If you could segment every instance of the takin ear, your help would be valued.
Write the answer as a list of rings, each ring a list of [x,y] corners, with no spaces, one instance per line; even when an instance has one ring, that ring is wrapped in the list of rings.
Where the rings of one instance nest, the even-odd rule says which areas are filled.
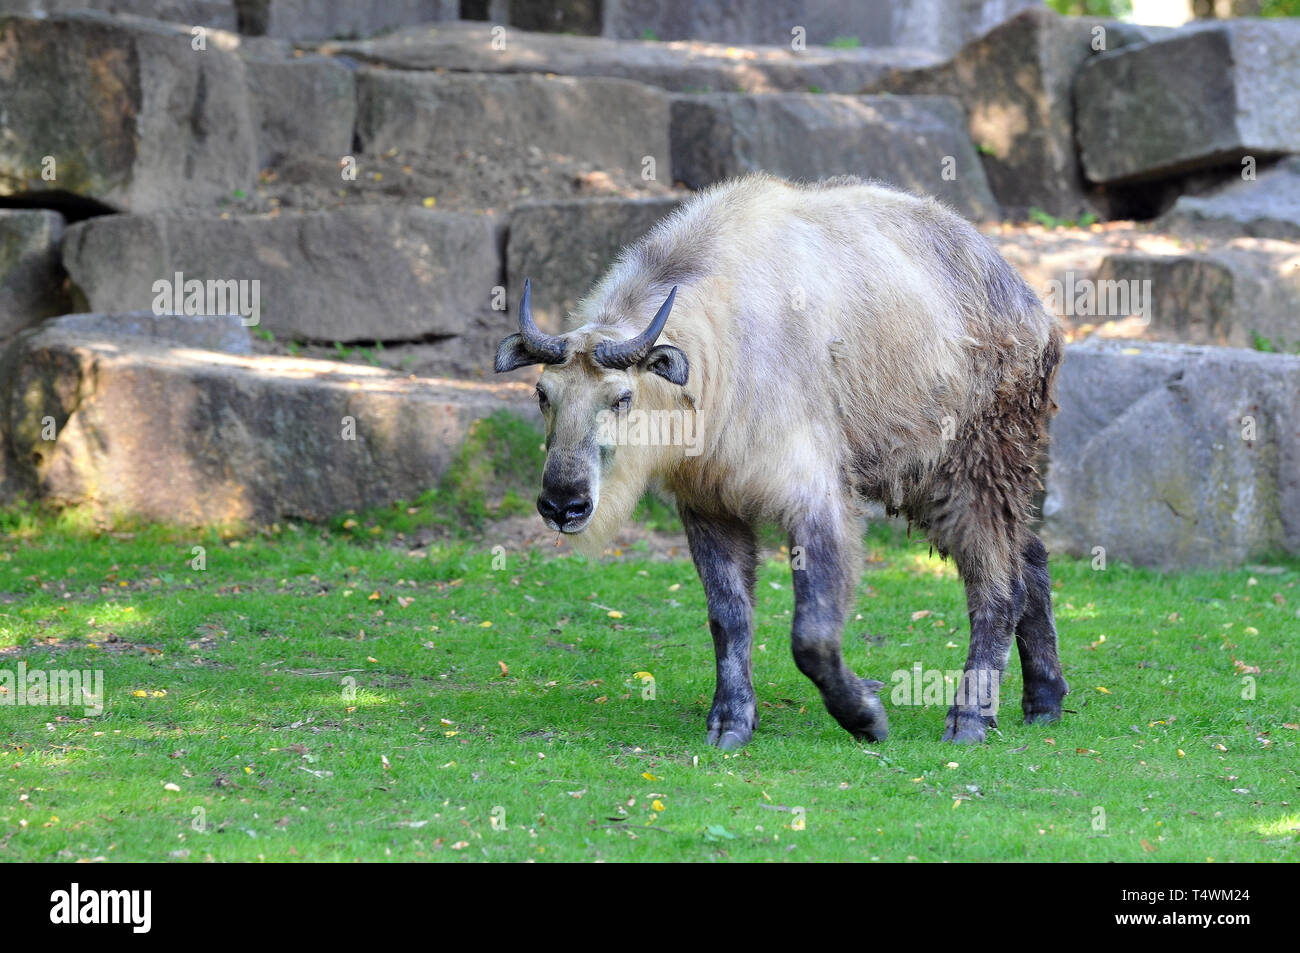
[[[503,339],[498,347],[495,358],[494,369],[496,373],[505,373],[526,365],[539,363],[538,358],[531,353],[525,344],[522,334],[514,333]]]
[[[676,385],[683,386],[687,383],[689,372],[689,362],[683,351],[671,345],[660,345],[651,349],[640,365],[642,370],[655,374]]]

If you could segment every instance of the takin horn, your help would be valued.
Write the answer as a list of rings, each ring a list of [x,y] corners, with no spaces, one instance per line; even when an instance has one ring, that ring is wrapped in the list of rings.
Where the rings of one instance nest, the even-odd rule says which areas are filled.
[[[531,313],[530,296],[531,292],[530,281],[526,279],[519,312],[520,333],[528,350],[543,363],[554,364],[562,362],[565,356],[566,342],[562,337],[548,334],[540,330],[536,324]]]
[[[604,341],[597,345],[593,352],[593,359],[598,364],[605,367],[622,370],[639,363],[648,353],[663,330],[674,302],[677,286],[674,286],[647,329],[635,338],[622,342]]]

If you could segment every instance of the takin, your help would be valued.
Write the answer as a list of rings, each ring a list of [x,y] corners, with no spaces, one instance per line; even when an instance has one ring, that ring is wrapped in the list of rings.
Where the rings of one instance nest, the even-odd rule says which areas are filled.
[[[1046,550],[1029,525],[1063,342],[1061,329],[1025,282],[971,225],[936,201],[849,177],[801,186],[758,174],[700,192],[625,251],[569,317],[563,335],[543,333],[531,317],[529,282],[525,282],[517,332],[502,340],[494,361],[497,373],[541,363],[537,395],[546,430],[546,456],[538,509],[546,524],[588,552],[600,552],[648,489],[675,500],[704,590],[716,656],[716,690],[707,721],[707,742],[730,750],[750,742],[759,720],[751,673],[758,526],[776,524],[788,535],[795,605],[791,637],[795,664],[816,685],[830,714],[854,736],[879,742],[888,734],[881,682],[856,676],[842,657],[841,634],[860,575],[865,501],[876,501],[922,530],[942,556],[953,559],[965,586],[971,631],[967,661],[946,718],[944,741],[982,742],[997,716],[998,690],[1015,638],[1023,673],[1023,714],[1027,723],[1057,720],[1068,688],[1060,666]]]

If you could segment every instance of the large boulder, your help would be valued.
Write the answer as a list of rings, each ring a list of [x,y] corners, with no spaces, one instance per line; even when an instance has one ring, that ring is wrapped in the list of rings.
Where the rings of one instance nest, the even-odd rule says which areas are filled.
[[[54,505],[78,507],[110,523],[124,517],[187,524],[269,523],[285,518],[324,519],[341,512],[414,498],[437,483],[473,421],[499,409],[528,408],[528,387],[414,379],[377,369],[287,357],[243,356],[182,345],[164,338],[128,337],[61,327],[56,323],[21,334],[6,359],[12,373],[0,376],[0,430],[9,489]]]
[[[240,30],[247,33],[296,40],[316,40],[330,38],[368,36],[394,28],[458,18],[459,10],[458,0],[351,0],[345,3],[326,0],[240,0]]]
[[[1046,8],[1035,5],[964,46],[955,56],[937,65],[895,69],[881,75],[861,91],[872,93],[951,95],[961,101],[967,113],[970,135],[977,146],[992,190],[1005,214],[1023,220],[1034,206],[1061,218],[1077,218],[1088,206],[1074,142],[1072,88],[1076,71],[1095,51],[1095,47],[1117,40],[1101,22],[1077,17],[1063,17]]]
[[[41,209],[0,209],[0,341],[42,319],[67,310],[68,298],[64,288],[65,277],[59,260],[59,246],[64,228],[64,217],[57,212]]]
[[[358,76],[357,138],[366,154],[395,149],[437,156],[450,163],[465,161],[466,156],[483,163],[503,164],[535,147],[543,153],[579,157],[596,166],[666,175],[668,159],[668,97],[658,89],[618,79],[413,72],[365,69]]]
[[[1229,565],[1282,550],[1300,554],[1300,358],[1234,349],[1092,339],[1069,347],[1060,373],[1058,395],[1060,412],[1053,422],[1042,530],[1048,547],[1078,556],[1104,558],[1165,569]]]
[[[1153,42],[1133,45],[1091,58],[1080,70],[1075,88],[1077,134],[1085,176],[1098,183],[1118,183],[1169,176],[1199,169],[1238,164],[1244,155],[1263,157],[1300,150],[1300,34],[1300,21],[1286,20],[1233,20],[1189,27]]]
[[[830,92],[855,93],[889,70],[939,63],[940,55],[922,50],[879,48],[810,47],[793,51],[787,41],[783,46],[738,48],[724,44],[671,43],[538,33],[512,28],[494,36],[495,24],[487,22],[458,22],[404,29],[372,39],[321,44],[320,52],[401,70],[440,70],[487,73],[532,73],[623,78],[681,93],[805,91],[815,88]]]
[[[338,160],[351,153],[356,113],[354,71],[326,57],[308,56],[288,59],[248,56],[244,61],[249,83],[252,115],[257,131],[259,166],[266,167],[287,156],[299,159],[322,156]]]
[[[239,282],[249,306],[255,289],[258,314],[248,307],[238,312],[279,337],[320,343],[416,340],[456,337],[475,330],[482,321],[499,327],[503,319],[491,309],[495,288],[502,284],[502,230],[491,217],[442,212],[416,207],[391,208],[358,206],[337,211],[229,217],[201,216],[102,216],[69,227],[63,246],[64,266],[93,311],[168,310],[168,294],[175,302],[175,287],[167,288],[160,304],[156,281],[205,282]]]
[[[180,346],[240,355],[253,354],[252,340],[248,326],[240,316],[232,314],[197,315],[175,314],[156,314],[150,310],[118,313],[79,313],[60,316],[44,323],[41,331],[54,331],[64,336],[99,339],[111,338],[164,346]]]
[[[136,15],[174,23],[195,25],[232,31],[237,30],[239,19],[236,0],[0,0],[0,14],[10,13],[46,15],[88,10],[93,10],[105,13]]]
[[[1287,352],[1300,351],[1300,243],[1245,238],[1208,246],[1204,250],[1168,249],[1168,253],[1124,252],[1106,256],[1095,277],[1099,298],[1111,299],[1110,288],[1124,288],[1132,302],[1141,298],[1146,306],[1141,337],[1183,343],[1245,347],[1264,346]],[[1100,321],[1120,315],[1100,315]]]
[[[213,40],[196,52],[188,29],[148,20],[75,12],[42,19],[17,16],[0,17],[0,148],[0,196],[27,193],[67,193],[123,209],[146,212],[168,207],[209,205],[251,185],[256,173],[256,148],[242,61]]]
[[[626,39],[649,37],[660,40],[705,40],[737,46],[755,44],[790,45],[796,28],[802,27],[807,44],[826,44],[838,40],[870,47],[916,47],[951,55],[968,40],[1027,7],[1039,5],[1040,0],[916,0],[902,5],[890,0],[717,0],[708,4],[690,0],[605,0],[603,30],[605,36]]]
[[[960,104],[948,97],[849,96],[804,94],[739,95],[715,94],[677,98],[672,105],[673,177],[696,189],[745,173],[762,170],[793,179],[813,180],[836,175],[858,175],[938,197],[972,220],[996,218],[998,208],[969,135]]]
[[[1207,195],[1179,197],[1172,208],[1160,221],[1160,227],[1184,234],[1205,235],[1230,234],[1300,241],[1300,157],[1290,157],[1252,179],[1234,182]]]
[[[507,252],[508,285],[513,296],[519,294],[527,277],[533,285],[532,308],[535,319],[543,329],[556,334],[562,329],[563,318],[590,289],[626,246],[640,239],[659,221],[676,209],[679,200],[673,198],[645,199],[597,199],[527,203],[516,207],[511,214]]]

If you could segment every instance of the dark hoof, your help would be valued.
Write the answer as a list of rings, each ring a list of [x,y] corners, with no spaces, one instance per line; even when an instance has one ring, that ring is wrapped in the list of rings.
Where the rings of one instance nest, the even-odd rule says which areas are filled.
[[[1061,720],[1063,696],[1068,692],[1068,687],[1063,683],[1059,686],[1044,686],[1040,688],[1027,689],[1022,698],[1022,708],[1025,725],[1047,724]]]
[[[728,729],[717,734],[713,731],[709,732],[708,743],[715,746],[724,751],[732,751],[742,748],[752,740],[752,731],[742,732]]]
[[[751,741],[758,724],[756,701],[746,704],[723,706],[716,703],[710,713],[707,724],[708,728],[706,739],[708,744],[727,751],[739,749]]]
[[[960,744],[981,744],[986,742],[988,727],[996,727],[996,719],[979,713],[953,709],[947,715],[942,741]]]
[[[864,688],[859,709],[848,720],[840,719],[842,726],[859,739],[880,743],[888,738],[888,719],[883,703],[876,692],[884,683],[869,679],[862,679]]]
[[[1047,709],[1031,708],[1024,705],[1024,724],[1031,725],[1049,724],[1060,721],[1062,717],[1061,707],[1058,705],[1053,708]]]
[[[1061,702],[1057,702],[1056,705],[1031,705],[1026,700],[1021,707],[1024,712],[1024,724],[1050,724],[1061,721]]]

